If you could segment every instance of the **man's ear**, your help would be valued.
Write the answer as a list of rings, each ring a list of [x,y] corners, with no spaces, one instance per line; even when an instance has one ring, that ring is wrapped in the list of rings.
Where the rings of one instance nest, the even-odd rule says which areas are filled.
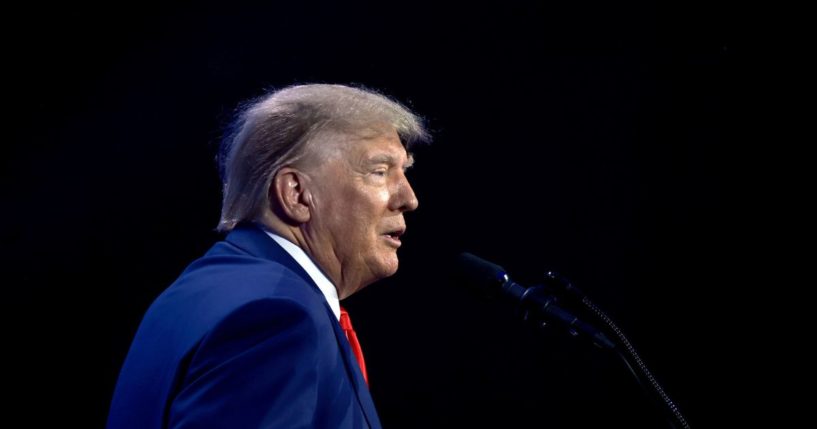
[[[307,177],[297,169],[290,167],[283,167],[276,174],[270,186],[268,196],[271,207],[282,220],[289,224],[298,225],[308,222],[311,219],[309,203],[311,197],[306,188]]]

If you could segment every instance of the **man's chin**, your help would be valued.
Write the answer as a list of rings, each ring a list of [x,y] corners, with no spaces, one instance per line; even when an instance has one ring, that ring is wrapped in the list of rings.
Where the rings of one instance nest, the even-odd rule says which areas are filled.
[[[389,255],[382,255],[377,265],[377,269],[374,271],[378,279],[389,277],[393,275],[398,271],[399,261],[395,251],[394,251]]]

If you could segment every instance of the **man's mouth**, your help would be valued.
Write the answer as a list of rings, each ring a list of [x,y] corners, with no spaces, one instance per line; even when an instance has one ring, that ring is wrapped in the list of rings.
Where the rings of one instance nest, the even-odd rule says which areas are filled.
[[[391,244],[397,247],[401,245],[400,237],[405,233],[405,228],[403,227],[401,228],[395,229],[382,234],[384,236],[389,240]]]

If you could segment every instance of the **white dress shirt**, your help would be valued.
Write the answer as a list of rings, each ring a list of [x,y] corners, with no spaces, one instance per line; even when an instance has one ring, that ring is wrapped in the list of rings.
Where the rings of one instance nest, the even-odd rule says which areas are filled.
[[[340,319],[340,307],[339,300],[336,288],[326,276],[300,247],[284,238],[264,228],[264,231],[295,259],[298,264],[303,268],[316,284],[323,294],[327,302],[338,320]]]

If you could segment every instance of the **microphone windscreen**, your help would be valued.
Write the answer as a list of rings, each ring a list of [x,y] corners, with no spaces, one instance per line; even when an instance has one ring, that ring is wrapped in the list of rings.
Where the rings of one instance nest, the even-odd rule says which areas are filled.
[[[495,295],[499,288],[505,281],[506,272],[505,269],[498,265],[490,262],[470,253],[464,252],[457,257],[457,270],[460,278],[466,282],[472,288],[477,289],[484,294],[491,295]]]

